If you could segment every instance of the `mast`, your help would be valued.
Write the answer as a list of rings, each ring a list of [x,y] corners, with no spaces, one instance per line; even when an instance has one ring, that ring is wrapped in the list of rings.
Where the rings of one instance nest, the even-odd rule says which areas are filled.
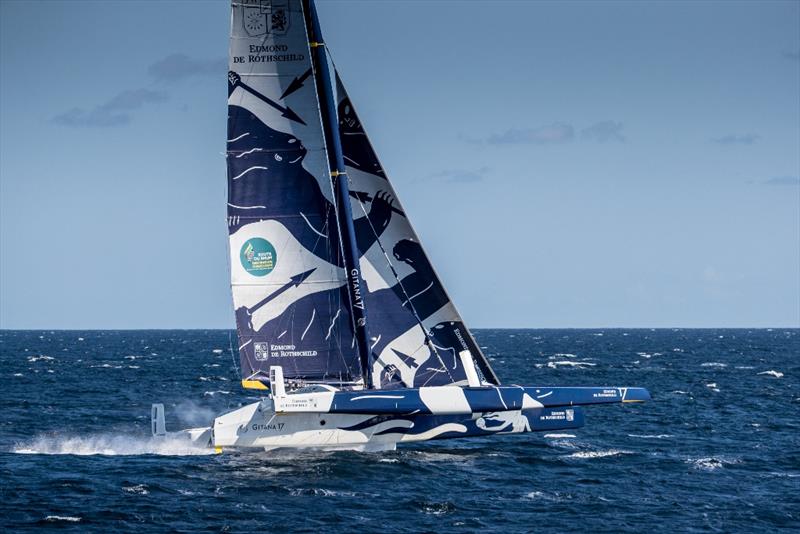
[[[313,0],[303,0],[303,9],[308,35],[313,70],[317,74],[314,78],[317,92],[320,100],[320,111],[330,174],[334,188],[336,213],[340,234],[348,287],[349,302],[352,315],[355,340],[357,346],[365,387],[372,387],[370,350],[366,327],[366,313],[362,290],[362,279],[360,271],[359,254],[351,209],[349,185],[344,162],[331,75],[325,46]]]

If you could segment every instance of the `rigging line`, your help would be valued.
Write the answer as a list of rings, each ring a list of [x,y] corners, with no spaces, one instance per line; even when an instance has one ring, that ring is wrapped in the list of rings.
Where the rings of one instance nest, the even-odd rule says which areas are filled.
[[[232,334],[231,330],[228,330],[229,340],[229,347],[233,368],[235,372],[235,376],[241,376],[240,372],[237,365],[236,360],[233,349]],[[246,346],[249,342],[242,345],[242,347]],[[230,398],[228,402],[230,403]]]
[[[391,271],[406,298],[413,315],[421,328],[425,337],[425,342],[436,356],[439,361],[444,368],[448,369],[441,356],[429,336],[428,331],[424,325],[418,313],[401,280],[390,259],[386,250],[381,242],[380,238],[368,216],[363,203],[360,198],[356,197],[361,208],[381,250],[388,263]],[[456,382],[449,370],[446,371],[451,380]]]

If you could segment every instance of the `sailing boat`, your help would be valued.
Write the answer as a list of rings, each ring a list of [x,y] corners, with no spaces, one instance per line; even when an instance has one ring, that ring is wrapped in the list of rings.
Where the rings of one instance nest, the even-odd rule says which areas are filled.
[[[228,81],[228,219],[231,274],[243,387],[262,392],[263,399],[217,417],[211,427],[182,431],[185,436],[214,447],[307,447],[391,449],[399,442],[577,428],[584,424],[583,405],[648,401],[646,389],[627,387],[554,387],[502,385],[445,291],[373,149],[325,45],[313,0],[233,0]],[[153,405],[153,434],[165,435],[163,405]]]

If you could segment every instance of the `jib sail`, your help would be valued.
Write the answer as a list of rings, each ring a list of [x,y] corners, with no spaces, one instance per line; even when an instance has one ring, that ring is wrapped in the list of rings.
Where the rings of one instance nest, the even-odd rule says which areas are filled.
[[[486,381],[498,384],[498,379],[451,301],[426,254],[377,158],[341,80],[337,74],[338,119],[344,157],[350,182],[352,212],[357,221],[368,219],[370,224],[357,224],[356,229],[359,246],[361,271],[367,286],[365,299],[373,362],[371,373],[380,380],[372,380],[381,387],[415,387],[467,383],[467,376],[460,353],[467,349]]]

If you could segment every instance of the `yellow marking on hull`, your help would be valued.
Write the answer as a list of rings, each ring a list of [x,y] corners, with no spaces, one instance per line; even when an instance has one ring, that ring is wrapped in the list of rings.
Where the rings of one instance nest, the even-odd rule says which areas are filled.
[[[214,450],[216,454],[221,454],[223,451],[222,447],[215,447]]]
[[[243,388],[248,389],[268,390],[269,389],[263,382],[256,380],[242,380],[241,383]]]
[[[621,402],[626,403],[640,403],[647,402],[644,400],[638,400],[633,399],[629,400],[624,400]]]

